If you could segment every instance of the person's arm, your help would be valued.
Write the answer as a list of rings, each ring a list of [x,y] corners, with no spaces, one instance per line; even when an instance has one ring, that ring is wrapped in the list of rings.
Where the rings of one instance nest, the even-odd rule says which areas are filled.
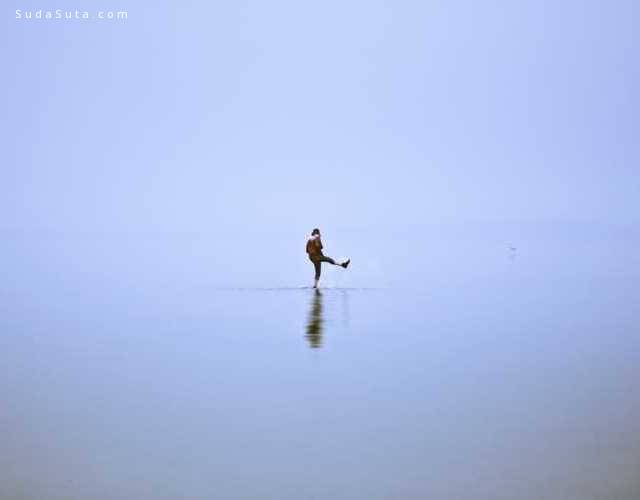
[[[316,241],[316,246],[321,250],[323,249],[323,245],[322,244],[321,239],[319,236]]]

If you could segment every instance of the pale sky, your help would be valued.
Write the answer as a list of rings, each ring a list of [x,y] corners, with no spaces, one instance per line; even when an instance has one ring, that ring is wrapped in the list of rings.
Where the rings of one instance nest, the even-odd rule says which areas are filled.
[[[308,229],[340,223],[366,228],[378,225],[397,227],[446,222],[522,220],[634,223],[639,221],[638,73],[640,64],[637,35],[638,8],[633,1],[587,1],[297,2],[125,1],[77,2],[40,0],[7,4],[2,13],[3,90],[0,228],[234,230],[261,227]],[[127,21],[15,20],[15,9],[79,8],[95,13],[99,9],[128,10]]]

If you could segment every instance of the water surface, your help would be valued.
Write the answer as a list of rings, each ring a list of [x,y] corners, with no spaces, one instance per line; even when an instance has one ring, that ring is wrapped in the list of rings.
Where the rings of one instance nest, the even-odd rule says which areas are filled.
[[[25,237],[9,239],[5,249],[1,292],[0,379],[0,491],[2,498],[31,499],[345,499],[606,499],[635,500],[640,492],[640,348],[636,245],[622,251],[617,244],[553,243],[519,246],[514,254],[503,245],[431,253],[404,281],[365,279],[354,259],[352,275],[327,271],[324,288],[316,293],[302,278],[286,283],[221,285],[193,254],[181,268],[156,241],[123,244],[120,252],[86,236],[65,237],[48,235],[44,249]],[[399,273],[411,264],[398,262]]]

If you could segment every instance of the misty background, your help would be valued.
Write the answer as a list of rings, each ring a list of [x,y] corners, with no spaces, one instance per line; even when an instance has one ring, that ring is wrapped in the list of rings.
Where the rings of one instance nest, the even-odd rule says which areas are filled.
[[[176,287],[196,281],[207,286],[295,286],[309,283],[313,273],[302,247],[311,228],[322,228],[327,255],[354,259],[349,273],[326,269],[327,282],[343,286],[383,286],[452,279],[471,280],[487,266],[510,259],[510,245],[522,256],[535,257],[538,272],[561,272],[569,261],[579,266],[582,248],[597,249],[603,265],[624,272],[639,263],[635,254],[640,218],[638,169],[638,94],[637,7],[633,1],[429,2],[161,2],[20,2],[19,9],[127,10],[127,21],[18,20],[8,4],[2,16],[3,90],[0,226],[3,236],[1,268],[13,286],[28,289],[67,277]]]
[[[530,500],[640,498],[640,336],[640,240],[638,3],[633,1],[255,1],[13,0],[0,9],[0,49],[2,57],[0,142],[0,497],[20,499],[171,500],[178,498],[387,500],[437,498]],[[303,247],[312,228],[320,227],[327,256],[353,259],[348,269],[325,265],[319,293],[309,289],[314,273]],[[48,9],[128,11],[127,21],[15,19],[15,11]]]

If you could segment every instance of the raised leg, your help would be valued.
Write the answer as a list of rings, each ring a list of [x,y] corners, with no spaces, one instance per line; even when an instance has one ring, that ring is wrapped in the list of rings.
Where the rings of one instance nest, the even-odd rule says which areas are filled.
[[[323,262],[325,262],[329,263],[333,265],[341,265],[337,263],[336,263],[334,259],[331,258],[326,256],[322,256],[320,260]]]

